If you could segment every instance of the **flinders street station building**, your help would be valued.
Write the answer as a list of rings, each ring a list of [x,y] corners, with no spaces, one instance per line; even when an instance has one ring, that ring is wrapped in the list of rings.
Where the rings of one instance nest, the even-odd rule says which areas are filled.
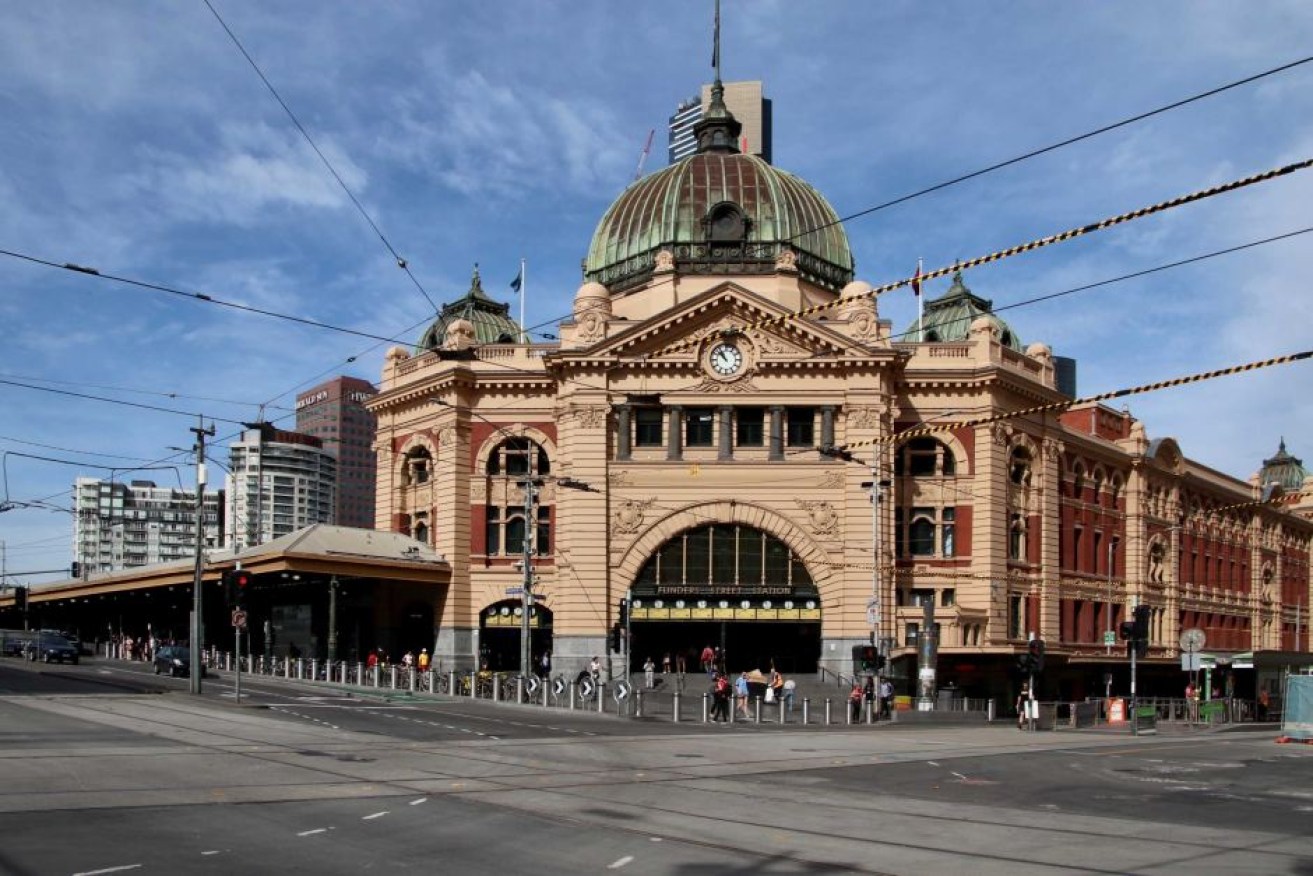
[[[670,656],[695,666],[704,647],[720,648],[729,671],[776,666],[784,672],[853,671],[854,649],[874,644],[904,694],[918,677],[918,647],[933,641],[937,684],[985,697],[1015,687],[1015,664],[1033,638],[1046,643],[1045,695],[1101,695],[1109,672],[1124,691],[1128,670],[1125,643],[1108,644],[1137,605],[1149,607],[1149,646],[1140,666],[1142,690],[1181,695],[1181,633],[1197,629],[1221,668],[1259,652],[1308,652],[1313,503],[1304,467],[1283,445],[1255,476],[1235,477],[1192,462],[1178,443],[1124,412],[1089,402],[1011,418],[1008,414],[1075,398],[1063,362],[1043,342],[1024,343],[960,272],[907,333],[896,333],[856,270],[844,227],[825,197],[802,180],[738,149],[738,124],[725,107],[717,84],[696,132],[697,152],[630,185],[602,216],[587,250],[583,281],[554,344],[529,344],[504,305],[485,296],[477,272],[466,296],[447,305],[413,350],[391,349],[370,409],[377,417],[376,528],[418,539],[450,563],[450,580],[412,608],[445,666],[519,670],[526,606],[534,661],[571,675],[596,656],[615,674],[625,668],[607,642],[627,599],[630,669]]]

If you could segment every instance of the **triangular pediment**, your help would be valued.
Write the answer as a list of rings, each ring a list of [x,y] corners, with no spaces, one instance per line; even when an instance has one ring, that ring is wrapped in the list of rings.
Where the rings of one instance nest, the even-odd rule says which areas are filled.
[[[591,347],[573,351],[571,355],[594,360],[599,357],[656,361],[690,361],[698,358],[713,339],[734,335],[740,336],[751,344],[758,362],[801,360],[822,356],[839,358],[854,355],[869,356],[871,349],[815,321],[791,317],[792,311],[732,282],[727,282],[663,312],[652,318],[610,336]]]

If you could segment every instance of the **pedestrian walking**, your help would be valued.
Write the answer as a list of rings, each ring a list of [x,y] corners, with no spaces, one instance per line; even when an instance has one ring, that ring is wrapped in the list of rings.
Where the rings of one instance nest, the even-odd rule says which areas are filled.
[[[892,682],[888,677],[882,680],[880,688],[881,712],[882,716],[887,719],[892,717],[892,710],[894,694],[894,687]]]
[[[430,656],[426,648],[422,648],[418,658],[418,668],[421,673],[425,673],[428,672],[430,665]]]
[[[745,719],[749,718],[748,705],[749,692],[748,679],[748,673],[744,670],[735,683],[735,693],[737,702],[736,709],[738,713]]]
[[[644,684],[647,689],[651,689],[655,687],[655,664],[651,656],[648,656],[643,666],[644,676]]]
[[[850,723],[858,723],[860,720],[860,715],[863,698],[863,689],[860,681],[854,680],[848,699],[850,712]]]
[[[711,718],[712,722],[723,721],[728,723],[730,718],[729,703],[731,688],[728,678],[723,674],[717,672],[712,684],[712,711]]]
[[[1023,684],[1016,700],[1016,706],[1018,721],[1018,728],[1024,730],[1027,728],[1027,715],[1029,699],[1029,689],[1027,685]]]
[[[791,678],[784,681],[782,687],[782,694],[784,698],[785,708],[787,713],[792,714],[794,703],[796,686],[796,682]]]
[[[700,660],[702,669],[708,676],[714,679],[716,674],[715,669],[714,658],[715,654],[711,645],[707,645],[701,652]]]
[[[662,675],[664,676],[669,675],[671,668],[671,656],[669,652],[666,652],[663,657],[662,662]]]

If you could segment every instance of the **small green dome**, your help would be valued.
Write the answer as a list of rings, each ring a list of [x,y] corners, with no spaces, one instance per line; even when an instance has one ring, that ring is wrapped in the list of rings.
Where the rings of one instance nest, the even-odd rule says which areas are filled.
[[[1301,460],[1288,453],[1282,437],[1277,453],[1271,458],[1265,460],[1259,475],[1260,486],[1276,483],[1288,492],[1301,490],[1308,473]]]
[[[837,291],[853,279],[854,263],[845,229],[827,200],[807,183],[756,156],[718,149],[696,153],[632,184],[610,207],[595,230],[584,266],[586,280],[603,283],[613,294],[645,281],[653,274],[657,253],[666,248],[674,255],[676,271],[692,273],[773,273],[778,255],[792,249],[800,274],[809,281]]]
[[[904,342],[959,342],[969,339],[971,325],[978,318],[985,317],[993,323],[998,331],[1001,343],[1017,352],[1024,352],[1020,339],[1007,323],[992,313],[992,301],[977,296],[965,285],[961,271],[956,271],[950,289],[941,297],[932,301],[928,300],[924,306],[924,334],[922,334],[922,318],[918,318],[902,336]]]
[[[473,325],[475,344],[516,343],[521,335],[520,326],[509,315],[510,305],[492,300],[483,292],[478,266],[475,265],[470,288],[464,297],[444,305],[437,319],[426,329],[416,347],[417,353],[435,349],[442,349],[448,326],[458,320],[466,320]]]

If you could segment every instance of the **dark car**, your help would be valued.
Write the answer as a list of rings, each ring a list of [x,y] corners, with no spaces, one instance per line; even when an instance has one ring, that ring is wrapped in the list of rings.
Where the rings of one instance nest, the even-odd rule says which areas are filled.
[[[68,662],[76,665],[79,661],[79,649],[62,635],[43,632],[38,633],[25,647],[24,652],[30,661],[40,660],[47,663],[57,661],[61,663]]]
[[[155,674],[167,673],[172,676],[190,677],[190,649],[186,646],[163,646],[158,648],[155,654],[153,665]],[[207,674],[203,664],[199,670],[202,677]]]

